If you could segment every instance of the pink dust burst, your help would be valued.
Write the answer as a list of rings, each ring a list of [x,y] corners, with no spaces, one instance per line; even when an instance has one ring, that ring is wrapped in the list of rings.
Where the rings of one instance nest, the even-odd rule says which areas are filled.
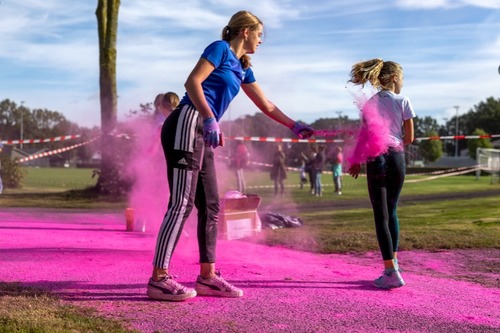
[[[161,144],[160,134],[161,126],[153,123],[152,119],[135,119],[128,125],[135,131],[133,151],[129,159],[128,171],[129,175],[133,180],[133,186],[129,194],[129,207],[134,209],[134,215],[136,228],[140,228],[144,227],[148,232],[153,232],[157,231],[167,208],[169,193],[166,172],[166,162]]]
[[[377,106],[376,98],[372,98],[368,99],[365,92],[361,90],[357,92],[351,92],[355,100],[354,102],[360,110],[361,126],[358,131],[354,136],[354,141],[346,144],[345,154],[346,158],[350,165],[364,163],[370,158],[377,156],[386,152],[388,148],[389,140],[389,125],[388,120],[383,118],[378,111]]]

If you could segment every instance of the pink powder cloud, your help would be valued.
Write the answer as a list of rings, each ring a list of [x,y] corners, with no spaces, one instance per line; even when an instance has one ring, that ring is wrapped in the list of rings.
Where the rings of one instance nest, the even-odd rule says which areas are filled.
[[[346,159],[350,165],[365,163],[369,158],[377,156],[386,152],[388,148],[389,138],[389,125],[388,120],[381,117],[374,103],[370,103],[365,94],[361,91],[353,95],[355,98],[355,103],[360,109],[361,127],[354,136],[353,141],[346,143],[345,153]]]

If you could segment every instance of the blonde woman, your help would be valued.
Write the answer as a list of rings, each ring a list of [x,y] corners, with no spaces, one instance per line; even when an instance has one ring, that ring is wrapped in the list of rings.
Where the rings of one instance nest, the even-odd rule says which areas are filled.
[[[218,123],[241,87],[250,100],[263,112],[271,118],[289,128],[300,138],[310,137],[313,133],[313,129],[307,125],[293,121],[267,98],[256,81],[250,62],[249,54],[253,54],[261,44],[264,26],[260,19],[248,11],[240,11],[233,15],[222,31],[222,39],[214,42],[206,47],[197,63],[185,82],[186,93],[178,106],[165,121],[162,130],[162,145],[167,161],[167,171],[170,193],[168,208],[159,231],[153,265],[153,272],[147,288],[147,293],[150,298],[171,301],[182,301],[200,295],[228,297],[242,297],[243,291],[223,279],[215,267],[219,200],[213,150],[220,145],[221,135]],[[195,203],[198,211],[198,238],[200,273],[197,278],[195,290],[186,287],[175,281],[169,271],[169,264],[185,222],[190,214]]]
[[[368,188],[373,210],[377,237],[384,264],[383,275],[374,281],[374,285],[379,288],[386,289],[396,288],[405,285],[398,265],[397,256],[399,237],[399,220],[397,214],[397,207],[400,194],[403,186],[406,169],[404,147],[414,141],[414,132],[413,119],[415,115],[412,105],[407,97],[400,95],[403,84],[403,71],[401,66],[397,63],[380,59],[374,59],[356,64],[352,67],[350,81],[358,85],[363,85],[369,81],[379,91],[365,103],[362,109],[364,130],[362,129],[352,156],[348,158],[350,165],[349,172],[354,178],[358,177],[360,170],[360,163],[366,162]]]
[[[158,94],[155,99],[154,104],[155,109],[154,112],[153,117],[155,124],[161,127],[163,123],[170,113],[178,106],[180,101],[179,97],[176,93],[172,92],[168,92],[166,93]]]
[[[148,150],[148,156],[156,156],[160,149],[161,143],[161,132],[163,124],[166,119],[174,109],[178,106],[180,101],[178,95],[173,92],[168,92],[166,93],[162,93],[157,95],[155,99],[154,104],[155,109],[153,115],[153,123],[152,140],[151,138],[152,143]]]

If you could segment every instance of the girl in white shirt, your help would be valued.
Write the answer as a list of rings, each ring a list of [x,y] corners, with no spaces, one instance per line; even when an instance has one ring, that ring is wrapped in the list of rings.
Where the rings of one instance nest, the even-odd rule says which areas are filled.
[[[413,119],[415,115],[409,99],[399,94],[403,86],[403,71],[401,66],[397,63],[380,59],[374,59],[355,64],[352,68],[349,81],[359,86],[369,82],[380,91],[370,98],[362,107],[363,123],[353,154],[347,159],[350,165],[349,172],[354,178],[358,177],[361,163],[366,163],[367,180],[369,193],[374,214],[377,238],[384,262],[384,273],[374,281],[376,287],[384,289],[396,288],[405,285],[398,265],[397,256],[399,237],[399,222],[397,214],[397,205],[404,181],[406,169],[404,146],[414,142],[414,130]]]

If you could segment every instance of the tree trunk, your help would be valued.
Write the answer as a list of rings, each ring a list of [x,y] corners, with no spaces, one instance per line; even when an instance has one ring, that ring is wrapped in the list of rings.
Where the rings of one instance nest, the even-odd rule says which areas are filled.
[[[118,20],[118,13],[120,4],[120,0],[98,0],[98,6],[96,12],[98,26],[99,48],[99,66],[100,74],[99,78],[100,88],[101,120],[101,129],[102,133],[101,140],[101,168],[97,186],[98,192],[104,194],[120,194],[121,190],[121,180],[119,169],[116,162],[117,149],[116,139],[113,133],[115,129],[117,121],[117,100],[116,77],[116,47]]]

